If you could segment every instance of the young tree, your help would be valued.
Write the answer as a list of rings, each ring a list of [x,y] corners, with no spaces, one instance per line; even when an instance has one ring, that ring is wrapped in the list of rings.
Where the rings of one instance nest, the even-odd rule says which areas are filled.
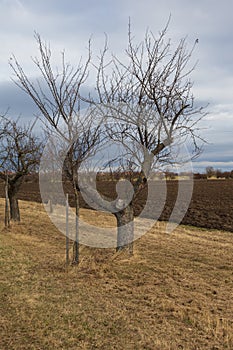
[[[39,73],[39,77],[34,81],[28,77],[20,64],[14,56],[10,59],[10,65],[16,76],[15,83],[32,99],[39,110],[41,117],[45,121],[47,126],[54,135],[58,135],[60,143],[64,144],[63,151],[68,147],[64,163],[64,174],[72,181],[75,196],[76,210],[76,236],[73,247],[73,263],[79,263],[79,242],[78,231],[79,199],[78,170],[80,165],[90,152],[93,152],[100,139],[100,124],[97,119],[93,120],[94,115],[88,111],[82,116],[81,105],[81,90],[88,76],[88,72],[91,58],[90,43],[88,49],[88,57],[84,63],[80,60],[77,66],[73,66],[66,62],[64,53],[62,53],[60,69],[52,64],[52,53],[49,45],[43,42],[39,34],[35,34],[35,39],[38,46],[39,53],[39,57],[32,59]]]
[[[1,151],[0,156],[0,178],[4,180],[7,184],[10,207],[10,218],[15,221],[20,221],[20,214],[17,195],[21,185],[26,175],[37,170],[42,150],[42,141],[33,133],[31,124],[26,126],[21,124],[19,118],[17,121],[13,121],[5,116],[0,116],[0,147]]]
[[[107,136],[125,148],[125,158],[122,163],[122,172],[132,172],[133,168],[137,177],[133,176],[131,181],[134,191],[131,202],[126,206],[116,206],[120,203],[115,203],[115,209],[120,209],[113,212],[117,219],[118,233],[118,250],[128,248],[132,251],[132,244],[134,227],[132,223],[134,202],[141,190],[146,186],[150,173],[155,166],[159,167],[186,161],[178,157],[183,144],[188,141],[193,146],[192,157],[200,155],[201,148],[198,144],[199,140],[203,141],[198,134],[197,124],[204,114],[203,107],[195,106],[190,76],[195,66],[190,66],[190,61],[197,40],[191,50],[187,49],[186,39],[182,39],[174,49],[170,40],[166,40],[167,26],[156,38],[151,32],[147,31],[143,41],[138,44],[134,42],[131,32],[131,28],[129,24],[128,45],[125,56],[122,60],[113,55],[107,62],[108,49],[106,44],[97,67],[97,82],[98,104],[94,98],[92,102],[111,125],[106,127]],[[89,190],[91,196],[95,196]],[[176,145],[176,156],[174,153]]]

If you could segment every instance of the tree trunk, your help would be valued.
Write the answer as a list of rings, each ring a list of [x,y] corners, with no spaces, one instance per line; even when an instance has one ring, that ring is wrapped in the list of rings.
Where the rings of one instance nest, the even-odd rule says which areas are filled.
[[[17,196],[15,191],[9,190],[8,192],[10,207],[10,218],[15,221],[20,221],[20,214],[18,202]]]
[[[5,227],[8,228],[9,228],[10,224],[9,206],[8,187],[9,189],[8,182],[8,175],[6,175],[5,190]]]
[[[79,262],[79,195],[77,189],[75,189],[75,211],[76,215],[75,230],[75,239],[73,245],[73,259],[72,264],[78,264]]]
[[[128,250],[129,254],[133,254],[133,250],[134,228],[134,213],[132,204],[130,204],[124,209],[116,213],[115,214],[117,221],[117,246],[116,251],[124,250]]]

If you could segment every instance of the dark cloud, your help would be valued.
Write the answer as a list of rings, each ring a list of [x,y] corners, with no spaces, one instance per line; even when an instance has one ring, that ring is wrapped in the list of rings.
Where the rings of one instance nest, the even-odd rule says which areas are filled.
[[[36,113],[36,109],[30,98],[18,87],[12,82],[6,82],[0,84],[0,114],[4,114],[7,110],[9,116],[12,116],[12,118],[16,118],[20,115],[25,118],[33,118],[33,114]]]
[[[200,60],[192,76],[194,81],[194,94],[199,105],[203,101],[209,102],[209,117],[201,125],[206,129],[201,131],[201,135],[210,142],[198,162],[231,161],[233,145],[231,137],[233,130],[233,107],[232,103],[233,89],[233,68],[232,64],[233,56],[233,23],[232,19],[233,1],[198,0],[194,2],[190,0],[168,0],[164,2],[159,2],[152,0],[137,1],[129,0],[110,1],[106,0],[99,2],[95,0],[78,1],[68,0],[33,1],[29,0],[0,0],[0,39],[2,44],[0,48],[0,112],[4,112],[9,106],[11,114],[15,116],[21,114],[29,118],[37,111],[30,99],[12,83],[8,82],[11,75],[7,62],[12,52],[18,57],[26,70],[31,76],[35,75],[30,57],[36,55],[36,46],[33,36],[34,30],[38,31],[44,39],[49,40],[56,53],[54,60],[58,61],[61,50],[65,49],[68,56],[72,62],[86,54],[87,41],[93,34],[93,54],[97,54],[105,41],[104,33],[108,33],[110,49],[117,53],[122,53],[127,44],[127,28],[129,15],[131,18],[133,34],[137,40],[141,40],[148,26],[156,34],[163,28],[170,14],[172,15],[168,35],[176,43],[182,37],[186,36],[190,47],[198,37],[199,42],[193,54],[193,62]]]

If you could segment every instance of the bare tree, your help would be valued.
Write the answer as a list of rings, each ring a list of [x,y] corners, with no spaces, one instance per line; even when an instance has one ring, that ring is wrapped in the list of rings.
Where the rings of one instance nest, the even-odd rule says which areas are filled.
[[[39,72],[39,77],[34,81],[28,77],[23,68],[14,56],[10,59],[10,65],[16,76],[15,83],[32,99],[39,110],[43,120],[47,122],[47,126],[51,132],[58,135],[65,146],[64,149],[68,148],[63,168],[65,175],[69,178],[72,183],[76,200],[76,236],[73,247],[73,263],[79,263],[79,247],[78,226],[79,204],[78,170],[82,161],[86,158],[89,153],[93,151],[100,138],[100,123],[93,119],[93,114],[86,111],[85,115],[82,115],[81,96],[81,89],[86,81],[88,73],[91,58],[90,41],[88,48],[88,57],[83,64],[81,59],[77,66],[73,66],[66,62],[64,52],[61,56],[61,65],[59,69],[52,64],[52,53],[49,45],[43,42],[39,34],[35,33],[35,38],[39,51],[39,58],[34,58],[33,61]]]
[[[146,186],[151,170],[158,166],[168,165],[178,161],[179,150],[187,139],[193,146],[193,156],[197,156],[201,150],[197,141],[204,142],[198,134],[198,121],[205,115],[202,107],[196,107],[192,93],[192,83],[190,76],[194,68],[190,62],[195,45],[188,51],[186,39],[182,39],[174,49],[170,40],[166,39],[168,25],[156,38],[150,31],[146,32],[143,42],[138,44],[134,42],[129,24],[128,43],[125,58],[121,60],[117,57],[113,56],[106,62],[108,50],[107,43],[101,55],[99,62],[95,65],[97,73],[96,95],[85,99],[81,95],[81,89],[86,82],[89,66],[91,62],[90,45],[88,51],[88,56],[83,65],[80,61],[76,68],[66,63],[62,53],[62,66],[60,71],[52,68],[51,59],[52,54],[49,46],[43,43],[39,35],[35,35],[39,50],[39,58],[33,60],[40,73],[40,78],[35,81],[30,80],[14,56],[9,63],[16,75],[16,84],[31,97],[39,109],[44,118],[55,132],[70,145],[64,164],[64,171],[70,178],[73,184],[76,198],[76,214],[78,219],[79,201],[79,183],[77,177],[77,172],[82,162],[92,155],[93,151],[102,141],[100,134],[102,127],[99,122],[94,121],[97,114],[105,119],[103,125],[107,138],[122,146],[124,150],[115,162],[119,170],[118,174],[131,174],[129,178],[131,185],[124,181],[120,181],[121,192],[124,196],[112,202],[110,198],[98,196],[97,192],[91,186],[92,176],[86,177],[82,183],[82,189],[99,207],[112,212],[116,216],[118,231],[117,250],[128,248],[131,254],[134,231],[133,219],[134,215],[133,204],[141,190]],[[89,108],[88,117],[84,120],[80,113],[81,102],[85,100]],[[78,262],[78,232],[74,247],[74,262]],[[107,164],[112,163],[110,158]],[[134,190],[132,196],[132,186]]]
[[[32,130],[32,127],[29,123],[27,126],[23,125],[19,119],[17,121],[13,121],[5,116],[0,116],[0,147],[1,151],[0,156],[0,176],[6,183],[10,207],[10,218],[15,221],[20,221],[20,213],[17,196],[20,187],[26,175],[35,171],[38,167],[42,149],[42,143]]]
[[[206,172],[207,178],[211,178],[212,176],[216,175],[216,171],[212,166],[208,166],[207,168],[206,166]]]
[[[190,76],[196,65],[190,66],[190,62],[196,42],[190,50],[187,49],[186,39],[182,39],[174,49],[171,42],[166,37],[168,26],[157,36],[147,30],[143,41],[137,44],[131,34],[131,27],[129,23],[128,42],[125,58],[121,60],[113,55],[108,61],[108,48],[106,44],[96,67],[97,71],[97,81],[98,103],[93,99],[93,103],[101,114],[107,118],[106,131],[109,138],[125,147],[125,157],[121,165],[122,172],[135,172],[136,176],[132,176],[131,183],[134,189],[134,194],[129,204],[121,209],[118,202],[114,205],[120,210],[113,212],[117,219],[118,233],[118,250],[126,248],[132,250],[133,228],[132,220],[133,216],[133,204],[139,193],[146,185],[150,173],[154,167],[163,166],[178,162],[185,162],[185,159],[179,159],[180,150],[185,142],[189,142],[192,146],[192,158],[200,154],[203,141],[199,135],[198,123],[204,114],[204,108],[195,105],[192,90],[193,85]]]

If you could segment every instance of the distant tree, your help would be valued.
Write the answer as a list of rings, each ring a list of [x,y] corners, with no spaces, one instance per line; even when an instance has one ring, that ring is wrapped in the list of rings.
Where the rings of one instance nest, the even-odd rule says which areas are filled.
[[[165,178],[168,180],[175,180],[178,175],[179,174],[171,171],[166,170],[164,173],[165,174]]]
[[[33,132],[31,125],[23,125],[20,120],[14,121],[5,116],[0,116],[0,178],[8,183],[8,194],[10,206],[10,218],[15,221],[20,221],[20,213],[17,195],[21,185],[26,175],[37,170],[42,150],[43,143]]]
[[[194,173],[194,179],[198,180],[201,179],[206,179],[207,177],[206,173]]]
[[[225,171],[223,172],[222,173],[222,177],[226,179],[229,179],[230,177],[230,171]]]
[[[206,166],[206,170],[207,178],[211,178],[211,177],[216,175],[216,171],[215,170],[212,166],[208,166],[207,168]]]
[[[217,169],[215,172],[217,178],[223,178],[224,177],[223,173],[221,169]]]

